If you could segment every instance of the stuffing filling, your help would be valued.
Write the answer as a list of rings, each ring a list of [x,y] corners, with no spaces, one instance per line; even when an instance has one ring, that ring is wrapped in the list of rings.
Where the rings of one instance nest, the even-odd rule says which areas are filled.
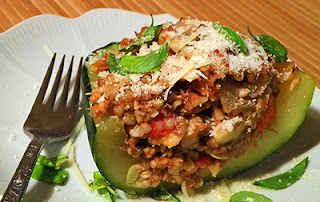
[[[160,71],[122,75],[110,72],[108,64],[108,52],[99,60],[90,65],[89,71],[98,73],[97,87],[93,89],[90,100],[92,104],[90,114],[98,125],[104,116],[117,116],[124,123],[128,136],[121,149],[136,159],[138,163],[134,165],[134,184],[141,187],[157,187],[161,181],[183,184],[191,195],[194,189],[204,185],[201,176],[210,173],[214,178],[230,159],[239,157],[256,143],[263,134],[261,131],[267,128],[275,118],[276,110],[277,84],[287,80],[296,66],[293,62],[278,63],[273,55],[267,52],[257,43],[246,36],[239,34],[249,50],[246,54],[239,52],[231,42],[213,28],[211,22],[201,21],[187,17],[183,17],[175,24],[169,23],[163,24],[161,33],[150,42],[144,44],[137,50],[129,53],[136,56],[143,56],[162,47],[167,42],[169,46],[168,56],[162,64]],[[127,46],[140,38],[144,27],[135,39],[122,39],[120,47]],[[117,55],[124,56],[123,52],[115,51]]]

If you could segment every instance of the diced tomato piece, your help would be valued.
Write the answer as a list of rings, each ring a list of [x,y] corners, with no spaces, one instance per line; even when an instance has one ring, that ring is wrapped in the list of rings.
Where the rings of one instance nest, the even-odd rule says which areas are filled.
[[[167,39],[163,37],[158,39],[158,44],[161,45],[166,44],[164,43],[168,40]],[[169,48],[170,50],[170,47]]]
[[[155,118],[148,122],[151,125],[152,129],[150,133],[148,133],[148,136],[151,138],[160,138],[165,136],[175,130],[176,126],[177,125],[174,125],[172,128],[172,124],[177,124],[176,123],[176,119],[174,115],[165,117],[162,113]],[[169,123],[171,124],[168,124]]]
[[[103,114],[103,113],[100,109],[100,108],[98,104],[94,105],[91,107],[90,114],[93,118],[97,118],[99,116]]]
[[[192,92],[190,93],[189,94],[189,95],[187,99],[187,102],[185,104],[185,109],[190,110],[191,110],[196,107],[202,104],[207,101],[207,98],[203,97],[196,93]],[[205,98],[205,102],[204,100]]]
[[[171,25],[165,29],[163,30],[166,31],[173,31],[173,26]]]
[[[121,42],[120,43],[120,47],[123,47],[128,45],[134,42],[134,39],[123,38]]]
[[[142,27],[141,31],[139,33],[135,32],[136,37],[139,38],[140,38],[145,29],[149,27],[146,26],[144,27]]]
[[[223,58],[224,56],[224,55],[221,50],[216,49],[215,51],[214,49],[214,54],[218,56],[219,57]]]
[[[191,18],[187,17],[181,17],[179,21],[177,22],[177,26],[186,26],[186,22],[189,21],[187,20]]]
[[[161,35],[160,33],[158,40],[158,44],[161,45],[166,44],[164,43],[168,40],[168,36],[165,34],[161,36]],[[169,31],[173,31],[173,29],[172,25],[167,28],[161,31],[163,32],[161,32],[162,34]],[[169,48],[168,52],[170,52],[168,53],[172,52],[174,53],[170,47]]]
[[[258,122],[257,125],[257,130],[260,131],[264,129],[271,124],[276,117],[276,100],[274,96],[272,94],[268,102],[268,106],[264,115]]]
[[[198,167],[202,168],[206,166],[211,164],[212,158],[211,156],[207,154],[203,154],[201,153],[198,158],[199,159],[194,160],[195,166]]]
[[[104,79],[100,79],[96,82],[98,83],[98,87],[104,86],[106,82],[106,79],[102,78]]]
[[[105,70],[109,68],[108,65],[108,58],[109,54],[107,52],[102,58],[90,66],[90,70],[93,71],[95,71],[100,72]]]
[[[190,101],[191,105],[195,105],[195,103],[202,97],[196,93],[191,92],[189,99],[188,100],[188,104]]]

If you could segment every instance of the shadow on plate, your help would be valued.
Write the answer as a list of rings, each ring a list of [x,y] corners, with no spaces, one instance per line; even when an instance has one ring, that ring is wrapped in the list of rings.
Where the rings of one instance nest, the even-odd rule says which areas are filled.
[[[44,201],[48,201],[54,192],[55,186],[51,184],[46,183],[37,181],[30,189],[28,189],[24,197],[23,201],[25,202]],[[43,150],[45,150],[40,154],[50,157],[55,157],[61,155],[64,147],[68,141],[68,139],[65,140],[51,143],[45,146]],[[63,164],[62,169],[68,168],[70,166],[67,164]],[[82,114],[84,114],[83,113],[82,109],[77,113]],[[78,123],[82,116],[78,116]]]
[[[263,161],[250,169],[241,174],[237,176],[235,180],[237,179],[241,180],[242,179],[254,182],[257,178],[257,177],[277,171],[281,166],[291,161],[294,158],[301,157],[303,158],[308,156],[303,154],[309,151],[320,143],[320,111],[315,108],[311,107],[308,112],[303,123],[300,126],[296,132],[288,142],[279,149],[273,154]],[[196,191],[199,194],[205,194],[210,192],[215,185],[216,184],[207,184]],[[314,160],[311,157],[310,161]]]
[[[48,201],[52,195],[54,191],[54,185],[49,184],[41,182],[36,182],[32,187],[32,188],[28,190],[23,199],[24,202],[37,202]]]
[[[32,187],[28,189],[24,197],[23,201],[26,202],[33,202],[48,201],[54,192],[54,185],[48,184],[49,183],[39,182],[37,181]],[[43,151],[42,155],[46,155],[50,157],[59,156],[62,152],[62,150],[67,141],[68,140],[64,140],[64,141],[55,142],[48,145],[44,148],[44,153]]]
[[[303,155],[309,151],[320,143],[320,111],[315,108],[311,107],[308,112],[303,122],[289,141],[280,148],[272,155],[256,166],[242,174],[246,176],[252,176],[253,178],[258,175],[262,175],[274,172],[280,167],[286,163],[290,162],[294,158],[301,157],[303,158],[308,156]],[[311,161],[313,159],[308,159]]]

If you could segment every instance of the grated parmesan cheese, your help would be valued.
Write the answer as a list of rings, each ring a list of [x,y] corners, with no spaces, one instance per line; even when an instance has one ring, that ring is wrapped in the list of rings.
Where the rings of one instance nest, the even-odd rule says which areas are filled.
[[[62,154],[65,154],[63,155],[68,156],[69,154],[70,149],[73,144],[74,141],[77,136],[83,128],[85,125],[85,121],[84,117],[81,117],[81,118],[78,123],[69,139],[68,140],[68,141],[64,149]]]
[[[147,44],[140,45],[142,46],[140,47],[139,51],[136,56],[143,56],[148,54],[152,52],[153,51],[157,50],[162,47],[162,46],[157,43],[158,42],[153,41],[151,45],[148,48]]]
[[[220,124],[215,127],[214,126],[210,132],[210,137],[214,137],[216,142],[220,144],[223,144],[231,141],[235,139],[240,135],[242,134],[245,129],[245,127],[244,122],[242,117],[237,116],[227,120],[223,120]]]
[[[179,57],[175,55],[169,56],[166,63],[161,66],[168,66],[168,68],[175,66],[180,68],[175,68],[177,71],[174,80],[170,80],[170,84],[176,83],[174,81],[181,79],[192,68],[196,69],[202,66],[199,64],[212,64],[221,71],[226,74],[238,74],[246,71],[251,72],[258,72],[262,70],[261,67],[264,63],[268,67],[268,56],[262,47],[248,37],[240,34],[248,48],[248,54],[239,53],[234,55],[227,53],[226,49],[233,49],[233,44],[228,41],[224,36],[214,29],[211,22],[206,21],[192,20],[192,21],[197,27],[204,23],[205,27],[201,27],[199,34],[199,40],[192,40],[179,49],[177,53],[184,53]],[[190,27],[186,26],[187,27],[179,27],[176,31],[178,35],[182,28],[188,29]],[[217,57],[214,53],[215,51],[219,51],[222,57]],[[190,57],[188,61],[181,57],[186,55]],[[226,64],[222,63],[225,59]],[[181,76],[181,78],[177,78],[176,76]]]
[[[107,96],[105,92],[98,100],[97,103],[100,103],[104,101],[105,99],[106,97],[107,99]]]
[[[197,107],[213,110],[204,112],[211,113],[216,108],[221,111],[220,116],[205,117],[204,122],[208,125],[209,131],[209,137],[213,140],[213,144],[222,145],[237,139],[247,132],[249,133],[255,130],[255,120],[257,116],[257,112],[251,112],[249,108],[254,108],[257,104],[256,96],[266,92],[270,82],[269,80],[259,80],[259,75],[268,76],[279,74],[275,67],[276,62],[274,57],[266,52],[260,45],[248,37],[238,33],[245,43],[248,50],[246,54],[239,52],[238,48],[222,34],[212,26],[212,22],[206,21],[202,21],[189,18],[176,24],[166,24],[165,27],[171,28],[158,36],[164,35],[170,47],[168,55],[166,59],[161,65],[160,71],[137,74],[130,74],[123,76],[116,74],[111,74],[116,79],[109,79],[117,82],[105,82],[112,88],[116,89],[114,94],[108,98],[112,99],[115,93],[115,104],[120,104],[124,111],[135,110],[139,102],[134,102],[137,100],[149,100],[148,95],[155,96],[151,99],[162,99],[167,100],[170,91],[180,80],[182,85],[199,79],[200,81],[190,85],[186,85],[187,87],[191,86],[190,94],[184,93],[185,87],[179,94],[174,93],[168,102],[169,109],[178,109],[171,103],[175,96],[182,96],[177,99],[179,103],[175,106],[182,106],[181,114],[186,112],[187,116],[198,113]],[[216,186],[211,192],[217,192],[214,198],[224,200],[229,199],[231,195],[237,191],[240,186],[246,188],[246,182],[234,183],[235,187],[225,180],[221,180],[221,184]],[[235,83],[225,97],[229,99],[228,95],[236,95],[236,97],[230,96],[230,104],[235,109],[239,109],[240,113],[231,114],[226,110],[220,109],[223,101],[217,104],[215,102],[222,97],[224,83],[223,79],[227,77]],[[138,56],[143,56],[159,49],[163,40],[158,42],[146,43],[141,46],[138,52],[128,53]],[[193,90],[198,91],[201,97],[209,101],[207,107],[205,102],[198,104],[190,114],[188,114],[187,107],[188,102],[193,102],[192,97]],[[189,197],[187,183],[183,178],[181,184],[181,189],[185,199]],[[124,101],[129,93],[132,98],[132,92],[134,97],[133,107],[129,105]],[[222,160],[232,158],[228,156],[209,154],[214,158]],[[107,97],[108,93],[104,93],[97,102],[98,103],[105,101]],[[110,73],[104,72],[100,72],[98,76],[101,78],[107,78]],[[216,175],[216,168],[211,166],[209,169],[212,175]],[[248,87],[236,84],[241,81],[244,81]],[[284,72],[282,76],[286,77],[290,76],[290,72]],[[123,116],[121,115],[112,117],[117,120]],[[208,88],[213,88],[212,98]],[[267,101],[269,98],[270,92],[264,97]],[[204,86],[200,79],[205,79]],[[241,106],[244,110],[243,115],[241,110]],[[218,186],[224,191],[220,192]],[[203,94],[202,89],[207,89]],[[109,88],[103,92],[108,92]],[[251,96],[252,92],[256,94]],[[180,83],[176,86],[180,87]],[[98,123],[95,127],[99,127]]]
[[[186,181],[182,181],[181,184],[181,190],[183,194],[184,197],[188,199],[190,197],[188,191],[187,190]]]
[[[110,72],[108,71],[103,71],[98,73],[98,77],[102,78],[106,78],[108,74],[109,76]]]
[[[234,126],[238,123],[244,120],[242,119],[244,118],[237,116],[231,119],[227,120],[225,120],[223,121],[224,127],[228,132],[232,132],[234,130]]]
[[[76,176],[76,177],[84,189],[88,192],[92,192],[92,190],[89,185],[87,181],[84,177],[76,162],[75,157],[75,147],[76,146],[72,145],[69,154],[69,160],[68,162],[69,164],[72,168],[73,172]]]
[[[172,25],[171,31],[165,32],[165,36],[170,37],[167,39],[170,48],[176,52],[176,54],[169,55],[166,60],[161,66],[161,70],[153,73],[148,73],[149,78],[146,83],[146,74],[131,74],[126,77],[130,80],[130,88],[121,87],[115,98],[118,102],[121,97],[125,96],[125,90],[131,90],[136,96],[140,96],[145,93],[162,94],[165,100],[167,99],[169,92],[176,82],[182,79],[191,82],[199,78],[208,79],[198,68],[209,65],[213,66],[214,70],[222,75],[233,75],[237,77],[242,76],[246,73],[258,73],[264,70],[268,71],[273,63],[268,60],[268,55],[260,45],[248,37],[239,33],[246,45],[248,50],[247,54],[237,53],[233,43],[226,39],[224,35],[222,34],[212,26],[212,22],[196,20],[197,19],[187,18],[183,26],[178,23]],[[149,45],[144,43],[139,50],[136,56],[143,56],[148,54],[153,51],[157,50],[162,46],[154,41]],[[109,74],[106,72],[100,72],[99,77],[104,78]],[[118,75],[114,75],[119,82],[124,76]],[[103,94],[97,103],[105,99]],[[235,53],[233,54],[228,53],[229,49]],[[159,81],[162,81],[160,85]]]

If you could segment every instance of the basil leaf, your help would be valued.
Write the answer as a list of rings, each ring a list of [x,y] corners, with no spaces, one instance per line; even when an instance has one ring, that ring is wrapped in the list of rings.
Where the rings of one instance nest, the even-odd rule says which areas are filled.
[[[104,196],[104,197],[110,201],[116,201],[116,198],[120,196],[109,186],[109,185],[106,180],[101,174],[100,172],[94,172],[94,180],[91,185],[91,187],[95,190],[100,194]]]
[[[122,67],[119,63],[120,63],[120,58],[118,58],[113,54],[110,53],[108,59],[108,64],[110,72],[115,73],[122,75],[125,75],[126,73]]]
[[[287,60],[287,55],[288,53],[286,48],[278,41],[272,37],[271,36],[263,35],[254,35],[250,30],[249,25],[247,28],[249,33],[264,49],[268,51],[275,56],[278,62],[283,63]]]
[[[143,44],[151,41],[160,33],[162,29],[162,25],[153,26],[154,20],[152,16],[151,15],[152,21],[152,22],[150,26],[144,30],[140,38],[132,43],[119,49],[121,51],[126,53],[132,51],[137,48]]]
[[[138,57],[133,55],[125,55],[119,62],[122,67],[128,67],[138,65],[145,56]]]
[[[287,172],[284,173],[273,177],[258,181],[254,182],[254,186],[255,185],[271,189],[275,189],[276,190],[285,188],[290,186],[300,179],[301,175],[302,176],[306,169],[308,162],[308,158],[306,158],[298,164],[293,168]]]
[[[181,202],[181,200],[177,197],[168,191],[162,186],[161,185],[160,189],[152,193],[151,197],[156,200],[169,200],[177,202]]]
[[[135,73],[148,72],[153,69],[161,65],[166,59],[168,55],[168,45],[167,43],[159,49],[152,52],[147,55],[139,57],[133,56],[125,56],[121,59],[120,64],[127,71],[131,73]]]
[[[97,49],[93,51],[93,52],[89,54],[88,59],[89,60],[84,61],[85,66],[89,69],[90,66],[98,61],[107,53],[111,53],[116,51],[119,50],[120,43],[118,42],[111,42],[105,46]]]
[[[138,57],[136,56],[131,55],[127,55],[120,59],[116,58],[116,56],[112,54],[109,55],[108,59],[108,63],[110,71],[110,72],[124,75],[130,73],[143,73],[148,72],[159,71],[160,70],[160,66],[166,59],[168,55],[168,45],[167,43],[164,45],[159,49],[152,52],[147,55]]]
[[[234,41],[240,48],[240,49],[243,53],[247,53],[247,49],[246,45],[241,37],[235,32],[229,28],[227,27],[223,27],[223,28],[231,37]]]
[[[57,170],[59,170],[62,164],[68,160],[68,157],[64,155],[60,155],[57,157],[47,158],[49,157],[40,155],[37,160],[37,161],[40,165],[54,168]]]
[[[241,191],[236,193],[231,196],[229,201],[232,202],[271,202],[273,201],[269,198],[264,196],[265,195],[255,193],[253,192],[245,191]]]
[[[221,26],[220,24],[216,22],[217,23],[213,23],[213,27],[226,37],[229,41],[236,44],[242,53],[247,53],[247,49],[246,45],[241,37],[235,32],[231,29],[230,28]]]
[[[32,176],[32,178],[36,179],[36,180],[53,184],[62,185],[64,185],[68,179],[69,175],[69,174],[66,170],[60,169],[62,170],[57,170],[54,168],[45,166],[38,164],[36,164],[33,171]]]

